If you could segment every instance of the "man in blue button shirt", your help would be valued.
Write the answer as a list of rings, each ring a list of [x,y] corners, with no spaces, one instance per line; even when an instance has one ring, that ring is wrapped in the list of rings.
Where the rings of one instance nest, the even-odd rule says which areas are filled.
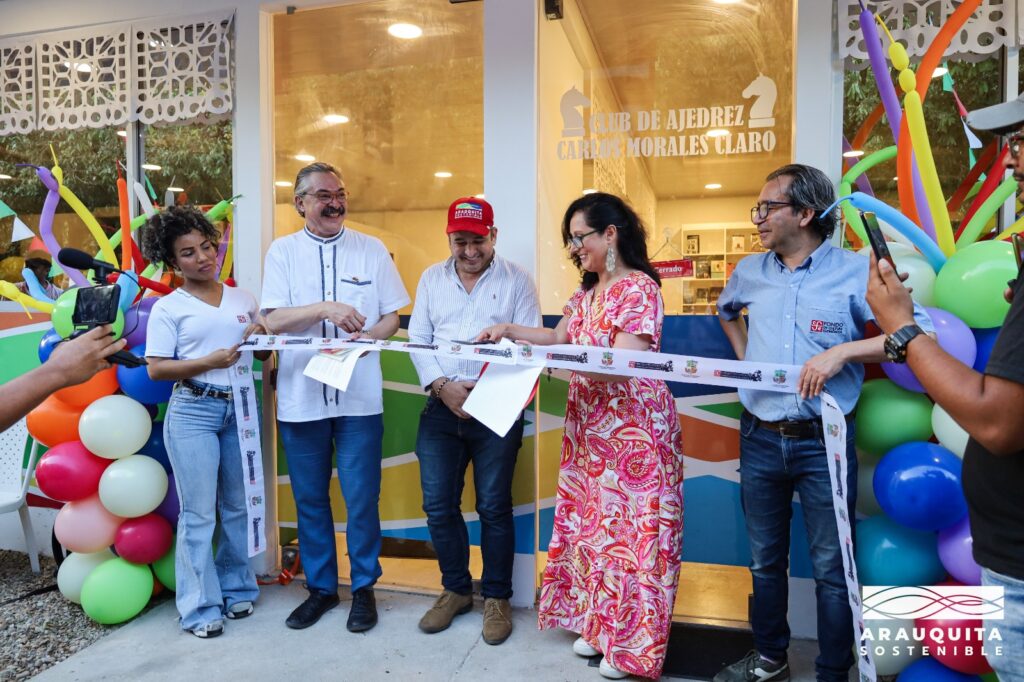
[[[801,365],[797,394],[741,389],[739,394],[742,405],[740,458],[741,496],[752,554],[753,600],[751,619],[756,651],[719,672],[715,682],[789,680],[787,654],[790,632],[787,620],[789,532],[794,491],[800,494],[816,584],[819,655],[815,663],[818,680],[845,680],[854,661],[852,624],[820,418],[820,393],[826,389],[849,416],[856,404],[864,377],[863,362],[884,361],[883,337],[864,338],[865,326],[874,317],[864,298],[869,259],[834,246],[828,241],[836,226],[834,214],[821,215],[835,200],[833,185],[823,171],[795,163],[776,170],[768,176],[750,216],[767,252],[741,260],[718,301],[719,320],[739,360]],[[848,416],[847,443],[847,513],[854,519],[857,479],[853,418]],[[925,313],[918,307],[919,324],[928,332],[933,329]],[[750,328],[740,313],[746,308]]]

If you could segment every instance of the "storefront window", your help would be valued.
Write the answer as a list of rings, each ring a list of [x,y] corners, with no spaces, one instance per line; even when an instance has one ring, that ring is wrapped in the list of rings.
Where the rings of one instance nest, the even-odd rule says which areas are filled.
[[[174,203],[210,206],[232,195],[232,127],[229,119],[210,122],[200,121],[184,124],[147,126],[144,131],[144,147],[145,155],[143,172],[159,202],[166,205],[169,191],[173,194]]]

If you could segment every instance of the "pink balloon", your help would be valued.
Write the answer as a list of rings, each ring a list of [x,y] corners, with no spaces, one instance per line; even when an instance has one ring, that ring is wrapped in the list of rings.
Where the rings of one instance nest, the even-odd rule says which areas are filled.
[[[65,501],[81,500],[97,493],[100,477],[112,460],[98,457],[87,450],[80,441],[68,441],[50,448],[40,459],[35,471],[35,476],[40,489],[46,495],[54,500]]]
[[[119,556],[132,563],[145,564],[154,562],[169,550],[173,541],[173,531],[168,521],[155,512],[146,515],[124,521],[117,530],[114,545]]]
[[[97,493],[87,498],[67,503],[58,513],[54,523],[54,532],[57,539],[62,545],[73,552],[86,553],[96,552],[113,545],[118,528],[124,519],[109,513],[100,501]]]

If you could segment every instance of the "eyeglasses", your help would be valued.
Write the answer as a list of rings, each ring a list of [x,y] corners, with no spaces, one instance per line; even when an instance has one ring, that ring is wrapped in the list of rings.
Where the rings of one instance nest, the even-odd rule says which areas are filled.
[[[303,196],[312,196],[318,203],[325,204],[336,201],[345,202],[349,195],[347,190],[343,189],[337,192],[322,191],[312,192],[303,192]]]
[[[582,248],[584,238],[593,234],[601,232],[601,229],[595,229],[583,234],[574,236],[570,236],[568,240],[570,248],[575,248],[577,249]]]
[[[750,213],[751,221],[755,223],[765,220],[771,211],[777,208],[785,206],[794,206],[793,202],[784,202],[767,200],[758,203],[750,209]]]
[[[1019,158],[1021,149],[1021,142],[1024,141],[1024,134],[1020,133],[1012,133],[1014,134],[1003,135],[1002,137],[1004,142],[1009,149],[1010,156],[1015,159]]]

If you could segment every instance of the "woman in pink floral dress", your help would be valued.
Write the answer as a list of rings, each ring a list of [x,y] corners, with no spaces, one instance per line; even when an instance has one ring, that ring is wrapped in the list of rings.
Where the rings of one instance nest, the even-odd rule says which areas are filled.
[[[655,679],[661,675],[671,623],[681,555],[683,461],[681,431],[672,395],[662,380],[575,372],[570,381],[553,529],[539,603],[540,628],[560,627],[580,634],[573,651],[585,657],[603,653],[600,674],[615,679],[631,674]],[[564,343],[635,350],[659,350],[663,313],[659,278],[648,260],[645,231],[634,211],[618,197],[595,192],[577,199],[567,208],[562,227],[563,239],[575,264],[584,272],[581,285],[564,308],[564,317],[554,330],[501,325],[485,330],[479,338],[513,338],[541,345]]]

